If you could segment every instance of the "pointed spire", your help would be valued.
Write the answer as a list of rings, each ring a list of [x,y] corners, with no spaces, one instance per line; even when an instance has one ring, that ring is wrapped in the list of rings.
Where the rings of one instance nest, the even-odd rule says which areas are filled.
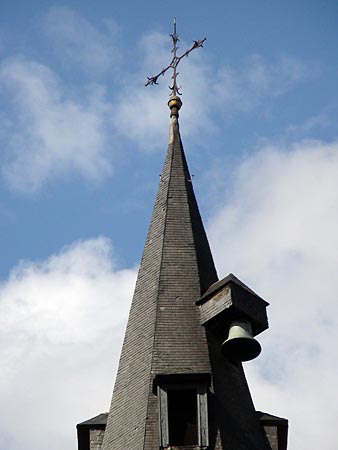
[[[169,102],[171,110],[169,145],[142,259],[139,271],[124,342],[103,446],[103,450],[140,449],[149,449],[156,448],[158,442],[157,407],[157,399],[152,390],[154,375],[160,373],[201,373],[210,372],[208,351],[204,328],[200,325],[198,308],[194,302],[218,279],[207,239],[198,208],[181,140],[177,118],[181,102],[179,98],[171,98]]]

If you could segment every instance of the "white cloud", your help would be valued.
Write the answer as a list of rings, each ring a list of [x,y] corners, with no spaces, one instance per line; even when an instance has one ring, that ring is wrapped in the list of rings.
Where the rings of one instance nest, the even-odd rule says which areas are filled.
[[[215,103],[224,108],[231,114],[241,112],[250,111],[257,107],[263,103],[269,104],[274,98],[282,95],[291,90],[301,82],[316,75],[318,68],[314,63],[302,61],[285,55],[278,57],[273,61],[264,59],[261,55],[255,54],[246,58],[237,68],[229,66],[220,67],[218,71],[213,75],[211,86],[211,92],[214,97]]]
[[[272,304],[268,309],[271,328],[259,338],[263,344],[263,354],[258,360],[247,366],[256,405],[260,409],[289,418],[290,422],[290,450],[296,449],[301,450],[320,446],[324,441],[326,450],[335,450],[337,441],[336,420],[338,413],[338,396],[335,386],[338,375],[338,333],[335,319],[338,314],[338,303],[336,297],[338,286],[337,268],[338,262],[338,142],[326,143],[314,141],[303,141],[290,148],[266,147],[242,163],[236,175],[232,190],[223,202],[223,206],[212,220],[210,226],[210,235],[218,265],[222,274],[232,271]]]
[[[312,134],[310,133],[321,131],[330,132],[331,129],[335,134],[337,127],[338,122],[337,119],[337,113],[335,108],[327,108],[322,112],[317,113],[313,116],[307,118],[301,123],[290,124],[287,128],[286,133],[291,136],[295,139],[298,139],[303,136],[308,136]]]
[[[65,6],[54,6],[49,9],[48,13],[44,19],[44,28],[46,35],[50,38],[64,61],[67,61],[67,65],[77,63],[77,70],[84,69],[91,73],[105,72],[117,67],[117,62],[120,62],[120,54],[117,45],[113,44],[116,39],[118,28],[112,19],[104,21],[101,25],[102,29],[97,28],[83,17],[73,10]]]
[[[7,150],[8,158],[2,169],[4,177],[11,187],[23,191],[34,191],[40,188],[43,183],[58,176],[73,173],[79,173],[84,177],[95,181],[111,172],[110,157],[106,154],[105,143],[105,116],[110,108],[104,100],[102,91],[98,90],[91,92],[88,98],[73,100],[65,91],[64,87],[58,78],[47,66],[17,58],[4,61],[0,68],[0,83],[11,97],[13,108],[12,127],[9,131],[7,124],[8,146]]]
[[[114,262],[110,240],[102,238],[77,242],[42,262],[23,261],[13,269],[8,279],[0,287],[0,338],[1,360],[0,406],[2,419],[0,426],[0,449],[20,450],[24,448],[45,449],[76,448],[75,425],[80,422],[108,409],[120,347],[136,274],[136,270],[119,270]]]
[[[106,145],[108,137],[113,137],[115,116],[113,106],[107,99],[104,86],[77,77],[77,85],[73,87],[45,64],[16,56],[3,61],[0,67],[0,83],[4,111],[1,115],[0,137],[4,148],[1,171],[8,185],[13,189],[23,192],[35,192],[45,184],[57,178],[79,175],[87,180],[96,182],[103,179],[112,172],[112,157],[111,146]],[[114,67],[117,71],[121,63],[119,53],[115,44],[117,28],[113,21],[109,19],[104,20],[100,30],[74,11],[66,7],[56,6],[50,8],[43,21],[47,39],[62,56],[64,68],[76,66],[76,71],[94,72],[96,79],[100,72],[105,74]]]

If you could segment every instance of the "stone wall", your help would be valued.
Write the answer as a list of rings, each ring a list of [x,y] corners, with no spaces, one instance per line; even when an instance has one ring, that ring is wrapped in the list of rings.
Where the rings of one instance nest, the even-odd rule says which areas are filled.
[[[104,430],[96,429],[90,429],[90,450],[101,450],[102,445],[103,441],[104,434]]]

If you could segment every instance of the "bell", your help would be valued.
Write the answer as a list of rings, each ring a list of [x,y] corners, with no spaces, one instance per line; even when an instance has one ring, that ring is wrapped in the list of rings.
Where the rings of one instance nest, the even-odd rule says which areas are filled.
[[[259,355],[261,351],[261,347],[258,341],[255,339],[253,337],[251,325],[248,321],[235,321],[230,325],[228,338],[223,342],[222,347],[222,353],[227,357],[232,360],[247,361],[251,360],[255,358]]]

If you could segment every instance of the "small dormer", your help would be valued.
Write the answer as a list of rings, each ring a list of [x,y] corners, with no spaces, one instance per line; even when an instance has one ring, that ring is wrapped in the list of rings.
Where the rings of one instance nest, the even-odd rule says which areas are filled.
[[[101,414],[83,422],[77,425],[78,450],[101,450],[103,439],[108,417],[108,413],[101,413]]]
[[[288,419],[278,417],[261,411],[257,411],[257,414],[264,432],[272,450],[287,450],[288,428]]]

